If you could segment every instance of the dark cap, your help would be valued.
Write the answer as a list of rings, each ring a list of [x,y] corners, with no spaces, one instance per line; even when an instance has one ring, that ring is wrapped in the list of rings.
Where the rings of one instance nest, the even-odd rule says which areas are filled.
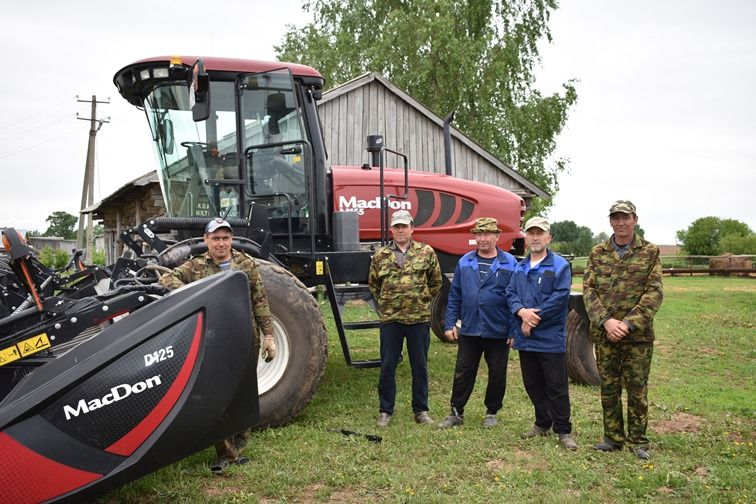
[[[233,232],[231,225],[223,219],[219,217],[217,217],[208,222],[205,228],[205,234],[210,234],[222,228],[227,228],[229,232]]]

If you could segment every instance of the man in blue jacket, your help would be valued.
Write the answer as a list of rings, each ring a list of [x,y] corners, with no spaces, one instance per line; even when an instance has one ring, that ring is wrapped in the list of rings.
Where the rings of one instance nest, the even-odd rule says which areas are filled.
[[[473,390],[481,357],[485,357],[489,375],[485,398],[486,414],[483,421],[484,427],[493,427],[497,424],[496,413],[502,408],[506,387],[506,379],[509,348],[507,342],[514,321],[507,308],[506,288],[516,264],[515,258],[497,247],[500,232],[496,218],[478,218],[471,230],[475,238],[477,248],[461,257],[456,267],[448,299],[448,305],[445,320],[445,335],[450,340],[458,340],[458,350],[451,396],[451,414],[438,426],[446,428],[464,424],[464,408]],[[461,320],[461,327],[457,328],[457,320]]]
[[[510,343],[519,353],[521,368],[525,389],[535,408],[535,423],[529,431],[522,434],[523,439],[547,435],[552,428],[558,434],[560,443],[569,450],[575,450],[577,446],[571,435],[570,408],[566,362],[566,322],[571,284],[571,266],[564,258],[548,249],[548,245],[551,241],[550,226],[546,219],[534,216],[525,224],[526,242],[530,254],[518,263],[507,290],[509,308],[516,319],[513,338]]]

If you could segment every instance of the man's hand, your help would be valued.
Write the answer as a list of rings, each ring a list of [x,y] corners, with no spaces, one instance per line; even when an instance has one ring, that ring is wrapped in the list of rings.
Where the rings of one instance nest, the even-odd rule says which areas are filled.
[[[262,342],[261,349],[261,355],[265,362],[269,362],[277,355],[277,350],[275,342],[272,335],[265,335]]]
[[[508,338],[507,340],[507,344],[511,349],[514,343],[514,338]]]
[[[458,338],[457,330],[456,326],[455,326],[450,329],[445,330],[444,333],[445,337],[450,341],[456,341]]]
[[[604,324],[604,328],[607,333],[607,339],[611,342],[617,343],[629,334],[629,328],[625,322],[613,318],[609,318]]]
[[[531,329],[537,326],[541,322],[541,317],[537,313],[541,309],[533,308],[522,308],[516,313],[522,319],[523,323],[523,327],[527,326],[531,328]]]
[[[531,334],[532,325],[531,327],[527,322],[523,321],[521,325],[521,331],[523,332],[524,336],[529,337]]]

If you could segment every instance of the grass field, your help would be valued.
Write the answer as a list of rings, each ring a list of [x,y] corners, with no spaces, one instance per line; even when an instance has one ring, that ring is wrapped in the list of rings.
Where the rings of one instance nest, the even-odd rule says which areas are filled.
[[[694,277],[690,278],[665,278],[665,302],[656,319],[657,337],[650,383],[650,430],[652,460],[639,461],[629,452],[604,454],[589,448],[601,438],[600,406],[597,388],[570,385],[574,432],[579,448],[575,453],[562,450],[554,437],[525,441],[518,436],[532,424],[532,408],[523,389],[516,351],[510,355],[507,393],[497,428],[486,430],[479,424],[485,411],[482,401],[486,370],[479,371],[478,385],[466,409],[466,425],[445,431],[414,423],[410,406],[410,375],[408,363],[399,365],[397,411],[391,425],[382,431],[375,428],[377,369],[357,370],[345,366],[334,328],[329,326],[330,352],[327,370],[316,398],[296,421],[285,427],[255,433],[245,453],[253,460],[248,465],[235,467],[219,478],[210,474],[207,467],[215,453],[210,449],[130,484],[101,499],[105,502],[367,502],[644,502],[756,503],[756,297],[756,282],[750,279]],[[447,413],[456,347],[432,339],[429,362],[431,415],[439,422]],[[376,335],[353,339],[358,358],[378,356]],[[344,435],[341,430],[382,436],[382,442],[375,444],[361,435]]]

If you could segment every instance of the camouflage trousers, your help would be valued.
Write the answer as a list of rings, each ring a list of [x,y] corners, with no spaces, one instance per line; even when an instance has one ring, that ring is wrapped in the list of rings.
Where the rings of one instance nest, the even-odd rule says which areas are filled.
[[[626,342],[612,343],[605,340],[595,345],[598,369],[601,379],[601,400],[603,412],[604,439],[620,445],[626,444],[632,447],[647,448],[649,443],[646,433],[648,421],[648,407],[647,390],[653,350],[653,342]],[[625,434],[621,393],[624,387],[627,397],[627,434]]]
[[[222,441],[215,444],[215,448],[218,459],[225,460],[230,462],[235,461],[239,458],[243,449],[246,445],[250,437],[250,432],[248,429],[227,438]],[[253,362],[257,363],[260,347],[259,342],[256,342],[252,356]],[[259,340],[259,335],[257,331],[254,332]]]
[[[218,458],[224,460],[231,462],[237,460],[241,454],[242,449],[246,446],[250,435],[249,431],[245,431],[229,437],[220,442],[215,444],[215,447]]]

